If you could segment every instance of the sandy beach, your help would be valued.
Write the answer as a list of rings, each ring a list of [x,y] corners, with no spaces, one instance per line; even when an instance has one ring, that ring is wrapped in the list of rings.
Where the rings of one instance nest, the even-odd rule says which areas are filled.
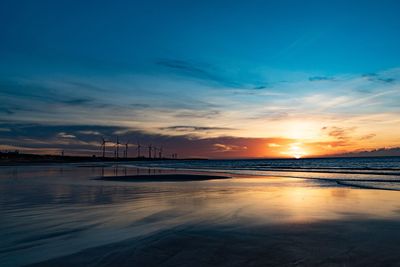
[[[3,240],[0,250],[0,262],[2,266],[367,266],[396,266],[400,261],[400,208],[398,191],[364,189],[339,185],[335,182],[305,179],[267,176],[236,175],[220,173],[137,168],[124,166],[92,166],[63,165],[2,167],[0,176],[1,208],[2,218],[0,236]],[[107,178],[99,181],[99,175]]]
[[[355,219],[340,222],[330,221],[311,223],[279,224],[266,226],[256,226],[250,227],[235,225],[214,226],[210,225],[185,225],[146,236],[85,250],[81,252],[30,266],[398,266],[400,259],[398,252],[400,248],[399,242],[400,238],[399,223],[391,221],[354,218]]]
[[[98,180],[110,181],[133,182],[174,182],[195,181],[200,181],[220,179],[227,179],[232,178],[228,176],[214,175],[197,174],[185,173],[178,173],[180,174],[175,174],[141,175],[113,176],[99,177]]]

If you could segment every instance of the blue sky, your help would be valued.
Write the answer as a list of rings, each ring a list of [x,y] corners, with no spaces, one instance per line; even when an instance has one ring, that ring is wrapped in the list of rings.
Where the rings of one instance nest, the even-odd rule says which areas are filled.
[[[217,66],[235,74],[239,72],[243,79],[251,79],[251,72],[260,68],[317,72],[330,74],[374,72],[398,66],[400,38],[398,32],[400,24],[398,17],[399,1],[342,1],[328,3],[321,1],[204,1],[102,1],[2,1],[1,16],[1,55],[15,64],[11,69],[19,69],[18,64],[23,64],[27,72],[37,73],[36,63],[50,72],[67,70],[82,74],[106,74],[135,71],[136,67],[144,71],[159,71],[150,63],[159,58],[167,58],[189,60]],[[96,71],[93,66],[105,64]]]
[[[327,153],[395,146],[400,140],[387,133],[398,130],[399,115],[400,41],[400,3],[396,1],[139,1],[1,1],[0,6],[0,119],[3,123],[1,134],[13,132],[25,125],[57,126],[70,127],[93,127],[93,132],[102,127],[121,127],[127,132],[138,132],[152,136],[178,136],[184,138],[218,138],[227,136],[241,138],[285,138],[297,144],[338,142],[338,138],[321,129],[339,129],[349,132],[358,140],[366,136],[374,136],[367,146],[351,139],[343,146]],[[4,148],[20,147],[11,138],[3,135]],[[59,128],[52,135],[55,148],[58,144],[54,138],[60,137]],[[32,146],[26,141],[22,148]],[[111,132],[101,134],[116,135]]]

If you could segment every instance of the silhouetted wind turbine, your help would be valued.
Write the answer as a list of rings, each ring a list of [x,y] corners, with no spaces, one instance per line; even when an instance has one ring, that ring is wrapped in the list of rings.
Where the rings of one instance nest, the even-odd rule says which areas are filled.
[[[104,139],[104,137],[102,137],[102,141],[101,145],[102,151],[102,157],[105,158],[105,154],[106,144],[107,142],[111,142],[109,141]]]
[[[157,147],[153,147],[154,152],[153,153],[153,158],[156,159],[157,157]]]
[[[149,159],[151,159],[151,157],[152,145],[150,144],[148,148],[149,149],[148,154],[149,152]]]
[[[139,142],[137,144],[137,157],[140,158],[140,152],[141,146]]]
[[[162,156],[162,152],[163,150],[162,145],[159,150],[159,157],[161,160]]]
[[[119,138],[117,135],[116,140],[116,157],[118,160],[119,156],[119,149],[120,141],[119,143]]]
[[[125,152],[124,150],[125,156],[124,154],[125,158],[128,158],[128,146],[129,142],[128,140],[125,144]]]
[[[102,155],[103,159],[105,156],[105,146],[106,142],[103,136],[102,139],[101,145]]]

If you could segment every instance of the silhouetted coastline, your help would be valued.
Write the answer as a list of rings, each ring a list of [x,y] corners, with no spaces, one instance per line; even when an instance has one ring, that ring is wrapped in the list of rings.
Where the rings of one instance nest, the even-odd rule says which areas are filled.
[[[152,161],[175,160],[207,160],[203,158],[178,158],[180,159],[172,158],[158,158],[136,157],[119,158],[111,157],[99,157],[94,155],[92,156],[79,156],[57,155],[47,155],[33,154],[10,152],[0,152],[0,165],[10,165],[31,164],[54,163],[73,163],[96,162],[116,162],[139,161]]]

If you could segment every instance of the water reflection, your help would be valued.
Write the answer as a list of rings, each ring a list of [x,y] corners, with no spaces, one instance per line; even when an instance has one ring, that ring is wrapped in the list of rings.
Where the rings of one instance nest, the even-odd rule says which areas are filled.
[[[148,183],[142,182],[137,183],[104,181],[93,179],[100,176],[134,175],[179,172],[173,170],[139,169],[121,165],[99,166],[78,166],[72,165],[48,166],[4,167],[0,168],[0,200],[1,204],[0,239],[0,261],[3,266],[13,266],[35,262],[58,256],[72,253],[80,250],[183,225],[223,225],[227,224],[246,225],[259,225],[293,223],[312,223],[329,220],[346,220],[350,218],[379,218],[399,220],[399,192],[354,189],[339,186],[335,183],[320,181],[274,177],[267,178],[240,176],[233,179],[189,182]]]

